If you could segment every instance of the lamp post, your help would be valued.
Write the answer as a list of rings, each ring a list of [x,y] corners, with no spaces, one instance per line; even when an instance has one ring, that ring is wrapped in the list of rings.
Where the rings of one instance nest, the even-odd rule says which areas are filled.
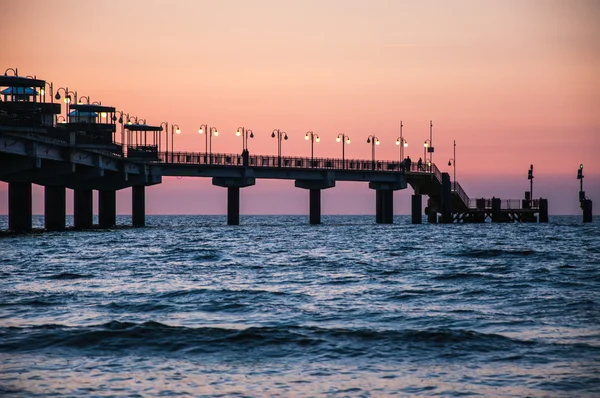
[[[278,129],[274,129],[272,132],[271,137],[273,138],[277,138],[278,146],[278,167],[281,167],[281,158],[282,146],[281,148],[282,143],[282,139],[287,140],[288,138],[287,134],[285,132]]]
[[[8,71],[12,71],[13,75],[14,76],[18,76],[18,69],[16,68],[7,68],[4,73],[4,76],[8,76]]]
[[[430,120],[430,131],[429,146],[427,149],[427,151],[430,155],[429,162],[429,166],[433,165],[433,155],[434,149],[432,141],[432,129],[433,123],[432,125],[432,120]]]
[[[171,159],[171,163],[173,162],[174,144],[174,134],[177,133],[178,135],[182,133],[181,132],[180,127],[176,124],[172,124],[171,129],[172,134],[171,147],[171,153],[172,151]]]
[[[86,104],[90,104],[90,100],[89,96],[82,96],[78,98],[78,100],[77,104],[83,104],[82,99],[86,98]]]
[[[533,172],[533,166],[531,163],[530,168],[528,171],[528,178],[530,181],[530,200],[531,206],[529,207],[533,207],[533,177],[534,179]]]
[[[208,135],[207,131],[209,130],[208,126],[205,124],[201,124],[198,130],[198,132],[200,135],[205,134],[205,154],[209,153],[208,152]]]
[[[168,156],[168,131],[169,127],[168,122],[161,122],[159,126],[162,128],[164,125],[164,129],[166,138],[166,145],[165,158],[165,162],[167,162]],[[162,145],[162,135],[159,135],[159,151],[160,153],[160,148]]]
[[[320,137],[312,131],[308,131],[305,136],[305,140],[310,140],[311,144],[311,167],[314,167],[314,141],[318,142],[320,141]]]
[[[453,190],[456,191],[456,147],[456,143],[455,139],[453,145],[454,147],[453,158],[451,158],[448,162],[448,166],[453,166]]]
[[[253,138],[254,138],[254,135],[251,129],[247,129],[244,127],[239,127],[236,132],[236,136],[241,136],[242,138],[243,147],[242,154],[242,162],[243,166],[248,166],[249,162],[248,139],[248,137]]]
[[[400,153],[399,155],[400,157],[400,162],[402,163],[404,159],[404,148],[408,146],[408,143],[403,136],[403,130],[402,132],[403,124],[401,120],[400,125],[400,135],[397,139],[395,144],[399,146]]]
[[[210,158],[209,163],[212,164],[212,136],[214,133],[214,136],[218,136],[218,130],[214,127],[208,127],[207,124],[201,124],[198,130],[199,135],[200,134],[206,134],[205,139],[205,153],[207,153],[207,147],[208,149],[208,155]]]
[[[62,87],[61,87],[56,90],[55,98],[56,100],[60,100],[61,99],[60,90],[64,90],[63,91],[65,97],[64,100],[65,104],[69,104],[71,101],[71,94],[75,95],[74,96],[75,103],[77,103],[77,92],[69,91],[68,88]],[[65,112],[66,110],[65,118],[68,119],[68,105],[65,105]]]
[[[373,135],[369,135],[367,141],[368,144],[369,142],[372,146],[372,169],[375,170],[375,145],[379,145],[380,143],[379,139],[375,136]]]
[[[249,129],[245,129],[245,127],[239,127],[236,132],[236,136],[241,136],[242,138],[243,148],[243,152],[248,150],[248,138],[254,138],[253,130]]]
[[[336,139],[337,142],[341,142],[342,144],[342,169],[345,169],[345,143],[350,144],[350,138],[346,135],[343,133],[339,133]]]
[[[124,125],[124,121],[123,117],[124,115],[128,117],[129,119],[129,114],[127,114],[122,111],[116,111],[114,115],[113,116],[113,121],[118,121],[119,124],[121,124],[121,141],[122,151],[123,157],[125,154],[125,138]],[[117,114],[119,114],[119,118],[117,120]]]
[[[428,139],[427,138],[424,142],[424,154],[423,161],[426,166],[427,164],[427,153],[431,145],[431,141]],[[424,169],[425,171],[425,168]]]
[[[49,87],[50,91],[50,95],[51,103],[55,102],[54,101],[53,84],[52,82],[47,82],[44,84]],[[46,94],[45,88],[46,87],[42,88],[40,93],[44,99],[44,103],[45,101],[45,92]]]

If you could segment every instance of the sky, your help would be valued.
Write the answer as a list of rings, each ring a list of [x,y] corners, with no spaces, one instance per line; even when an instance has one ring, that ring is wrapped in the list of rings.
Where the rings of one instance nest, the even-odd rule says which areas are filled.
[[[100,3],[90,1],[2,0],[2,24],[0,28],[0,68],[18,68],[20,76],[33,75],[111,106],[156,125],[164,121],[181,126],[181,135],[175,136],[175,150],[205,152],[205,139],[197,133],[200,123],[216,127],[220,134],[212,139],[212,152],[241,153],[242,141],[234,134],[239,125],[252,129],[256,137],[249,142],[250,154],[277,154],[277,141],[269,136],[273,128],[286,131],[290,139],[282,143],[283,156],[310,156],[310,142],[303,140],[306,131],[314,131],[321,139],[313,148],[316,157],[341,157],[341,144],[334,139],[341,132],[352,138],[345,150],[346,158],[370,159],[372,149],[365,139],[373,133],[382,142],[376,149],[376,159],[397,160],[400,120],[408,146],[404,152],[415,161],[423,155],[423,142],[429,138],[429,122],[433,121],[434,164],[453,175],[454,169],[448,166],[456,140],[456,177],[470,197],[522,198],[528,188],[527,169],[534,164],[534,197],[548,197],[550,214],[579,214],[577,167],[584,163],[584,187],[589,197],[600,201],[600,1],[401,1],[313,0],[297,1],[255,0],[190,1],[110,0]],[[211,186],[211,179],[163,178],[163,184],[147,189],[147,211],[151,214],[225,214],[226,189]],[[241,214],[308,214],[308,192],[294,187],[292,181],[258,181],[255,187],[241,189]],[[342,183],[322,193],[323,214],[375,214],[375,194],[363,183]],[[409,214],[411,187],[395,194],[395,214]],[[117,213],[131,212],[130,190],[118,191]],[[43,187],[34,187],[34,213],[43,213]],[[7,214],[7,184],[0,182],[0,214]],[[68,192],[68,213],[72,213],[72,192]]]

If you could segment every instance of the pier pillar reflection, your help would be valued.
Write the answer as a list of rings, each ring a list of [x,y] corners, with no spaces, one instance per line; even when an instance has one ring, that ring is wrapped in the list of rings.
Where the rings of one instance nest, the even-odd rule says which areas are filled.
[[[99,190],[98,201],[98,219],[100,228],[113,228],[116,224],[116,190]]]
[[[45,229],[49,231],[61,231],[65,230],[66,222],[66,189],[64,186],[56,185],[45,186],[44,195],[44,219]]]
[[[74,189],[74,227],[77,229],[86,229],[92,227],[93,219],[93,212],[92,214],[93,206],[93,193],[91,189]]]
[[[132,225],[135,227],[141,227],[145,226],[145,186],[141,185],[132,186]]]
[[[32,184],[28,182],[9,182],[8,187],[8,197],[9,228],[10,230],[20,232],[29,232],[32,228]]]

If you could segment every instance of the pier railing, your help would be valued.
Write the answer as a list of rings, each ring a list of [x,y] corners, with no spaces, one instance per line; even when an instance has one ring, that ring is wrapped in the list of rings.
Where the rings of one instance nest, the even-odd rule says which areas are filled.
[[[453,181],[452,184],[452,189],[461,199],[465,206],[470,207],[470,199],[462,187],[457,181]]]
[[[501,201],[501,210],[511,210],[534,209],[539,209],[539,201],[538,199],[527,201],[520,199],[505,199]],[[492,208],[492,199],[486,198],[473,199],[469,199],[469,209],[487,210]]]
[[[313,169],[363,171],[394,172],[427,173],[432,173],[441,183],[441,173],[436,166],[419,165],[413,162],[410,167],[398,161],[389,161],[356,159],[320,158],[286,157],[255,155],[247,156],[247,163],[244,163],[244,156],[236,154],[185,152],[160,152],[158,156],[158,161],[163,163],[174,164],[208,165],[215,166],[244,166],[255,167]]]

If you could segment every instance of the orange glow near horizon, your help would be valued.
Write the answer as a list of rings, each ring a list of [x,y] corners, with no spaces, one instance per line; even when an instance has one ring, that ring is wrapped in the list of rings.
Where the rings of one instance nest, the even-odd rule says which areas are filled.
[[[283,156],[310,156],[311,142],[304,139],[307,130],[319,135],[320,143],[314,143],[314,157],[341,157],[340,133],[346,134],[353,142],[345,147],[345,158],[370,159],[372,146],[366,143],[369,134],[381,139],[375,153],[378,159],[397,160],[401,150],[396,144],[402,119],[403,135],[409,144],[403,151],[415,161],[423,156],[423,141],[429,138],[429,120],[433,120],[434,161],[442,171],[453,172],[447,163],[453,156],[453,140],[457,140],[457,178],[470,194],[477,190],[478,179],[523,176],[531,163],[535,165],[537,176],[571,178],[580,163],[585,164],[586,183],[600,178],[600,23],[600,3],[593,1],[477,1],[473,0],[408,2],[378,0],[370,2],[340,0],[291,2],[272,0],[177,1],[139,0],[108,1],[100,5],[90,2],[4,0],[0,68],[18,68],[20,76],[33,75],[91,98],[157,125],[164,121],[180,126],[181,134],[175,136],[175,151],[205,151],[205,136],[197,133],[202,122],[217,128],[219,134],[212,137],[212,152],[241,153],[243,139],[235,134],[241,125],[255,133],[248,143],[250,154],[277,154],[277,142],[269,136],[274,128],[287,132],[290,139],[282,144]],[[208,181],[190,183],[190,193],[208,187]],[[167,196],[168,184],[153,189]],[[514,181],[519,191],[526,182]]]

